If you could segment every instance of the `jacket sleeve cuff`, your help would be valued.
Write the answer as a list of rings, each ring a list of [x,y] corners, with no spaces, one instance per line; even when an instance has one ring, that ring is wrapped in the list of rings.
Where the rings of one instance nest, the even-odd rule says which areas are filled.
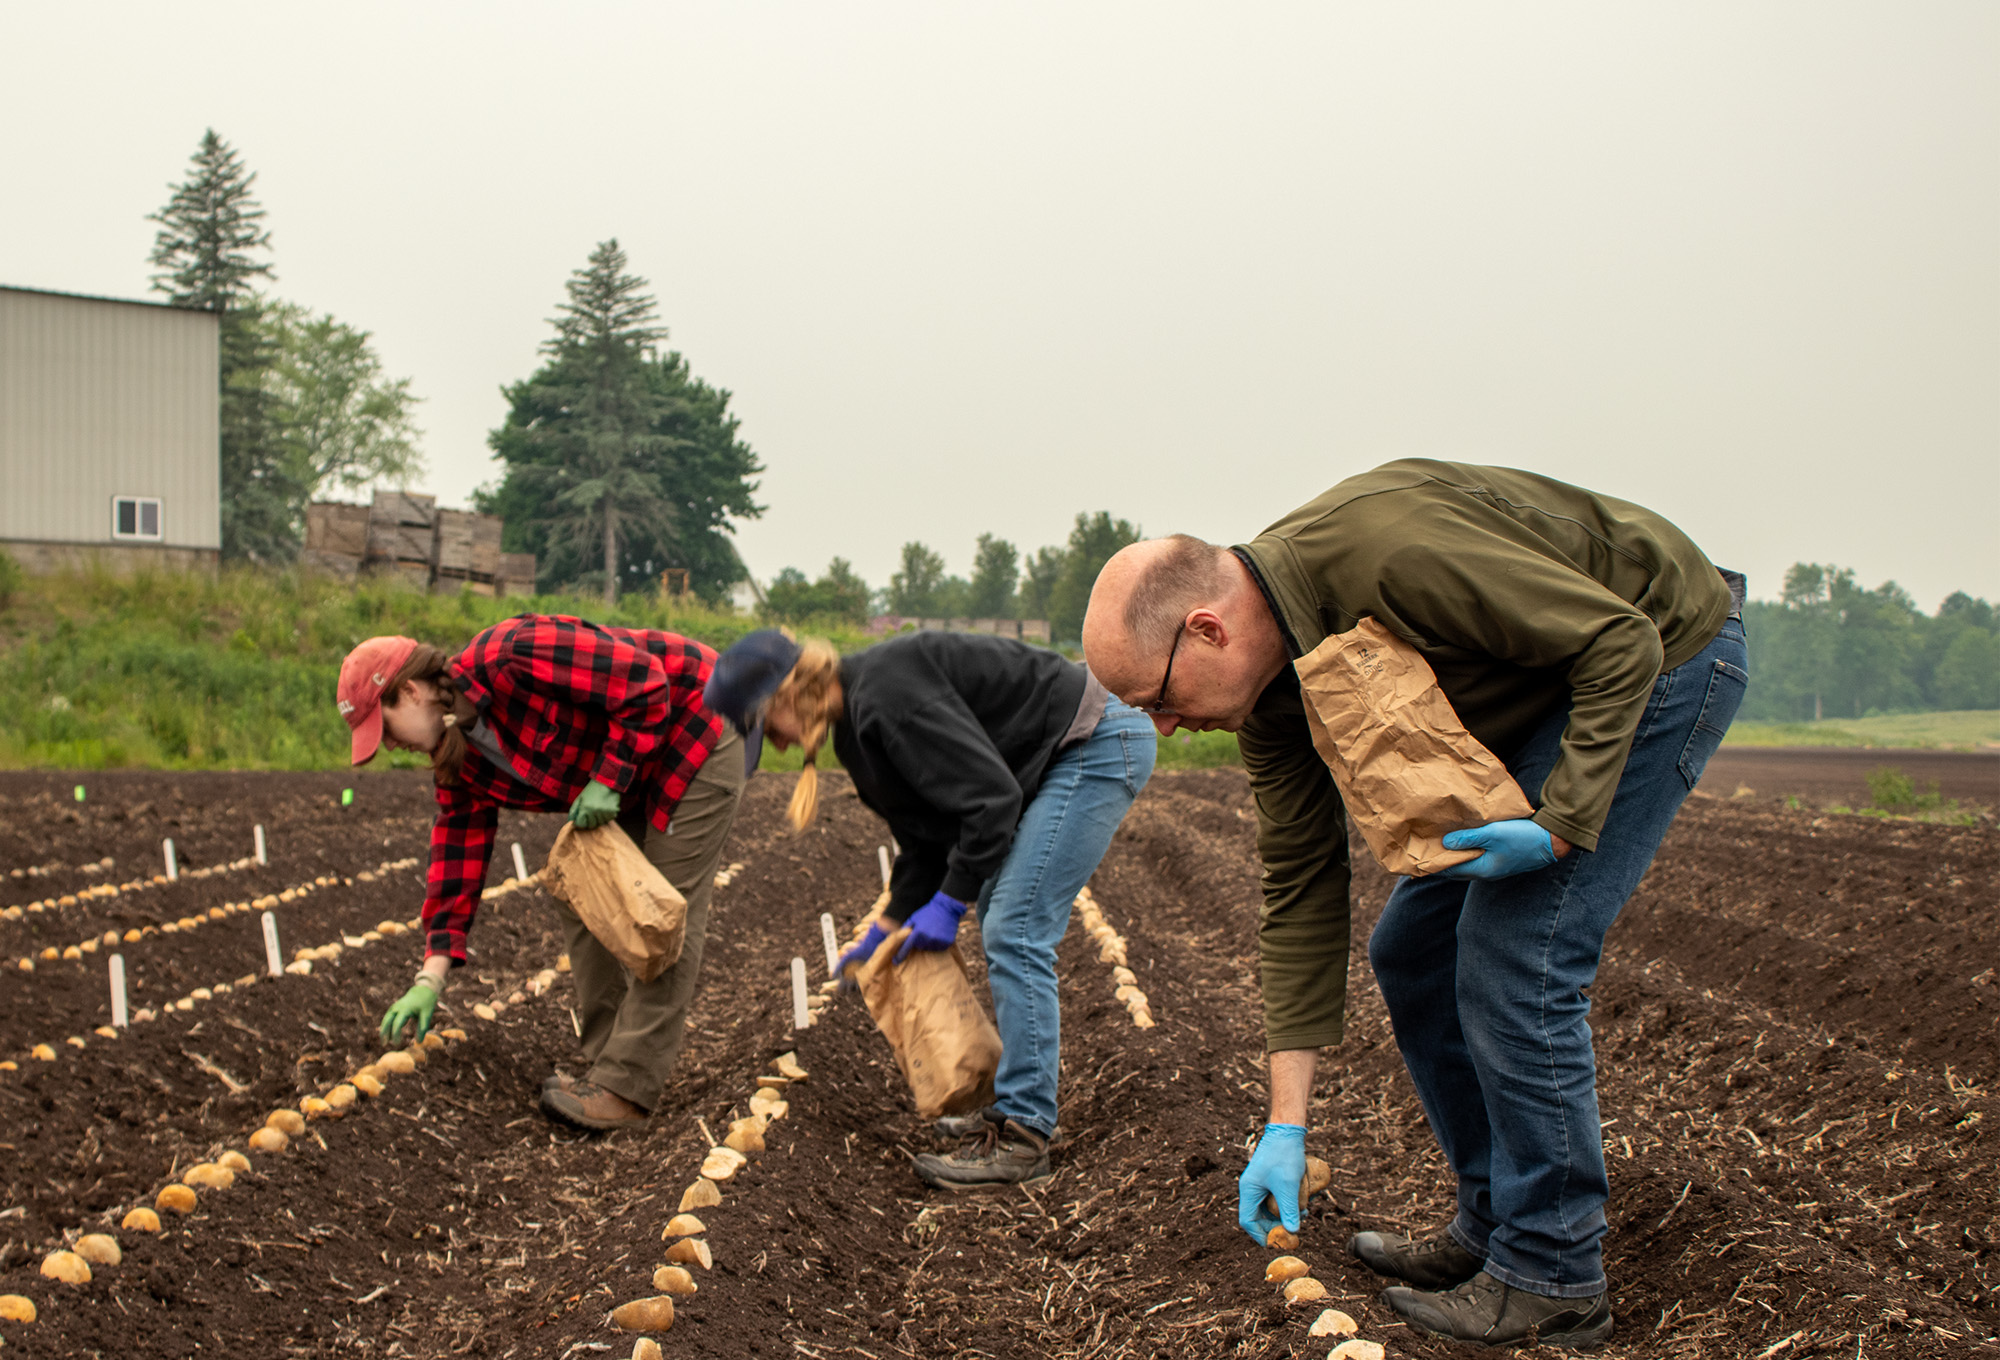
[[[1560,815],[1543,809],[1536,812],[1531,820],[1553,835],[1558,836],[1580,849],[1595,852],[1598,840],[1598,829],[1587,829]]]
[[[448,957],[453,967],[463,966],[467,962],[466,945],[466,934],[463,930],[433,929],[428,932],[426,938],[426,958],[441,955]]]
[[[1324,1048],[1338,1044],[1344,1036],[1344,1021],[1337,1019],[1330,1023],[1304,1028],[1281,1031],[1267,1031],[1266,1052],[1271,1053],[1288,1050]]]
[[[962,902],[970,903],[976,900],[983,886],[983,880],[959,867],[953,866],[948,870],[939,890],[946,895]]]
[[[601,757],[591,775],[592,780],[623,796],[633,784],[636,772],[636,766],[622,756],[608,753]]]

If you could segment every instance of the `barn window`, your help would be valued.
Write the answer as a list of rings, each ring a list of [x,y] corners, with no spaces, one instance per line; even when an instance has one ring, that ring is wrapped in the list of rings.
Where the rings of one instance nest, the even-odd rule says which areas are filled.
[[[132,539],[157,540],[162,537],[161,518],[162,501],[158,498],[118,496],[113,498],[112,535],[113,539]]]

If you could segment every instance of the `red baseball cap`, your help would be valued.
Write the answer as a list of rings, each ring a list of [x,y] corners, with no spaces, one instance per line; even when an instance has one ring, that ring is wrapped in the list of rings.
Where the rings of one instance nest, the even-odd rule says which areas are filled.
[[[352,730],[351,764],[358,766],[372,759],[380,744],[382,727],[382,692],[419,646],[417,640],[400,636],[382,636],[366,640],[354,648],[342,662],[337,689],[338,709]]]

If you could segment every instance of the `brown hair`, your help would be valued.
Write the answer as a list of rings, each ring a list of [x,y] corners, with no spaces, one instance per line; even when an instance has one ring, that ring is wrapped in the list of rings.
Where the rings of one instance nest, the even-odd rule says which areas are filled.
[[[462,693],[457,680],[448,669],[451,658],[439,648],[419,643],[409,659],[396,673],[384,689],[382,701],[384,707],[395,707],[400,700],[403,684],[413,680],[425,680],[437,689],[452,719],[446,723],[439,746],[431,753],[435,783],[445,787],[457,786],[467,750],[465,731],[478,719],[478,710]]]
[[[774,693],[771,703],[786,702],[798,721],[804,764],[789,805],[788,816],[795,830],[802,830],[813,821],[818,801],[816,757],[832,726],[844,713],[844,698],[838,676],[839,654],[824,639],[802,639],[800,657]]]

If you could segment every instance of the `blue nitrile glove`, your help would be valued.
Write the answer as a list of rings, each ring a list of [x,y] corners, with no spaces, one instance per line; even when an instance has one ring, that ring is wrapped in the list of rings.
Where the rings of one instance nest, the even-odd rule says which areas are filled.
[[[834,974],[839,978],[842,989],[849,989],[856,985],[847,974],[848,965],[866,965],[888,933],[880,921],[871,923],[862,938],[839,957]]]
[[[571,823],[581,830],[593,829],[615,818],[620,810],[620,798],[617,792],[593,780],[587,784],[573,802],[568,815]]]
[[[900,965],[912,950],[937,951],[947,949],[954,943],[959,923],[967,909],[967,903],[948,896],[941,891],[905,921],[911,932],[893,958]]]
[[[1305,1173],[1305,1127],[1292,1124],[1268,1123],[1244,1172],[1239,1179],[1239,1225],[1261,1245],[1266,1245],[1269,1232],[1281,1222],[1288,1231],[1297,1233],[1301,1219],[1299,1192]],[[1277,1203],[1280,1219],[1272,1220],[1262,1209],[1267,1194]]]
[[[1441,840],[1446,850],[1479,850],[1483,852],[1478,858],[1440,870],[1437,876],[1456,879],[1495,880],[1550,866],[1556,862],[1551,833],[1532,821],[1521,819],[1494,822],[1479,827],[1449,832]]]

